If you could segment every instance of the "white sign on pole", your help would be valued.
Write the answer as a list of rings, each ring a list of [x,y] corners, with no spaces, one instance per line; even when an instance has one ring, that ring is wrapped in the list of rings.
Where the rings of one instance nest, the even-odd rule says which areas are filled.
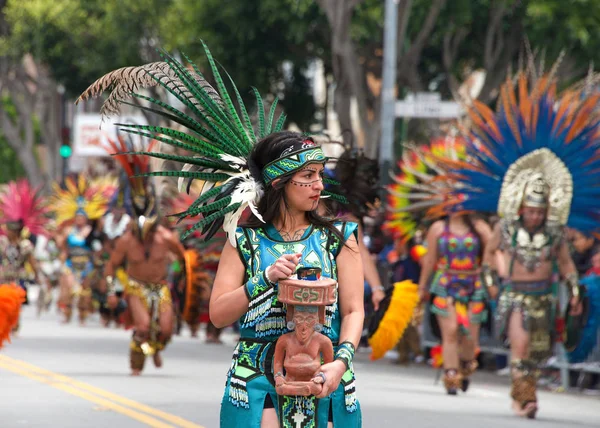
[[[417,92],[415,95],[416,101],[421,102],[427,103],[428,102],[437,102],[441,101],[441,93],[437,92]]]
[[[104,148],[108,145],[108,137],[115,141],[117,140],[117,127],[113,124],[118,123],[144,125],[148,124],[144,116],[123,116],[103,119],[100,114],[76,114],[74,119],[73,130],[73,139],[72,143],[73,151],[73,155],[79,157],[94,157],[98,156],[103,157],[110,156]]]
[[[418,99],[411,101],[396,101],[395,108],[395,113],[396,117],[418,118],[446,118],[450,119],[459,117],[463,112],[458,103],[450,101],[428,101],[430,100],[424,101]]]

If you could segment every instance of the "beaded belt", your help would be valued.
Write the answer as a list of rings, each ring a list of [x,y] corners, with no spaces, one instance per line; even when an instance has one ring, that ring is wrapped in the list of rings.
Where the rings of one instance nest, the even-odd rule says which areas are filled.
[[[507,284],[511,291],[528,294],[547,294],[552,292],[552,282],[549,280],[541,280],[539,281],[509,281]]]

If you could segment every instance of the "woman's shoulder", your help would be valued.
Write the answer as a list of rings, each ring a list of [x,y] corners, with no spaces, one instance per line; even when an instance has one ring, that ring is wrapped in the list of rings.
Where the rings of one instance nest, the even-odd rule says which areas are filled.
[[[436,233],[440,233],[444,231],[447,223],[446,220],[441,219],[433,222],[429,228],[429,232]]]
[[[246,225],[242,225],[235,228],[235,238],[238,242],[243,241],[247,239],[255,240],[262,236],[263,238],[266,237],[265,231],[265,227],[259,227]]]
[[[473,222],[473,225],[477,232],[477,233],[487,235],[485,236],[491,235],[492,231],[492,229],[488,222],[487,222],[483,219],[479,218],[475,218]]]
[[[350,221],[337,220],[332,222],[333,226],[341,233],[343,237],[345,243],[353,234],[358,243],[358,223]]]
[[[236,235],[240,234],[244,234],[244,232],[259,230],[263,228],[246,225],[240,225],[236,227],[235,231]]]
[[[354,221],[350,221],[343,219],[337,219],[333,221],[332,220],[332,225],[336,228],[341,231],[344,229],[348,229],[349,228],[355,230],[353,229],[358,229],[358,222]]]

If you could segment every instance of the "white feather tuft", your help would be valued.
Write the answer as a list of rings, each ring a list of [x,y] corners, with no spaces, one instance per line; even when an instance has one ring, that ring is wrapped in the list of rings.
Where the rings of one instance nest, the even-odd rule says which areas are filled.
[[[247,165],[247,159],[227,154],[220,154],[219,157],[224,161],[230,163],[232,167],[233,166],[238,167],[238,169],[241,169]]]
[[[227,234],[232,245],[236,247],[235,236],[235,232],[240,218],[245,209],[249,207],[252,212],[260,221],[265,222],[263,218],[258,211],[257,205],[264,193],[262,185],[254,180],[247,169],[237,174],[233,174],[227,181],[228,182],[234,179],[240,180],[231,195],[232,200],[229,205],[240,203],[240,207],[234,212],[226,214],[224,218],[223,228]]]
[[[185,188],[185,178],[183,177],[179,177],[178,180],[178,191],[180,192],[184,192]],[[182,169],[182,171],[189,171],[195,166],[192,164],[185,164]]]

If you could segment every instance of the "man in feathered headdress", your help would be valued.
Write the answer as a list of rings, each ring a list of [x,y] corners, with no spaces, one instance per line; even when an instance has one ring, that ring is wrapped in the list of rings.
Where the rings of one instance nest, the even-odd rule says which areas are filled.
[[[179,260],[184,261],[184,250],[177,236],[161,225],[154,188],[149,179],[131,176],[137,174],[147,172],[147,164],[139,170],[134,167],[147,160],[135,155],[118,155],[119,161],[131,171],[130,182],[131,186],[130,199],[133,213],[130,227],[117,241],[104,270],[108,294],[108,306],[114,308],[117,303],[115,286],[116,282],[115,275],[116,269],[126,263],[127,282],[125,286],[125,293],[129,311],[135,328],[130,346],[130,363],[133,376],[140,375],[145,363],[146,356],[152,356],[156,367],[162,367],[162,360],[160,354],[170,339],[173,327],[173,312],[171,296],[167,282],[168,267],[171,261],[170,254],[174,254]]]
[[[554,320],[557,308],[557,286],[554,273],[559,273],[570,293],[569,317],[577,317],[581,312],[580,285],[575,265],[571,259],[564,233],[564,226],[591,233],[600,227],[600,189],[597,185],[600,171],[600,116],[598,106],[600,95],[588,92],[591,86],[579,84],[557,95],[556,66],[551,73],[536,79],[535,73],[520,72],[516,79],[518,90],[514,88],[513,79],[509,77],[501,89],[498,114],[476,100],[468,112],[472,122],[467,147],[470,162],[454,166],[446,178],[455,185],[448,203],[456,209],[499,213],[502,217],[486,247],[482,272],[483,279],[493,297],[497,292],[497,274],[505,278],[496,316],[496,328],[501,337],[510,342],[513,410],[519,415],[534,418],[537,410],[536,383],[539,364],[552,355],[553,345],[557,337]],[[496,264],[495,254],[499,249],[502,253],[505,272]]]
[[[41,286],[45,286],[40,280],[38,265],[34,255],[34,247],[32,242],[29,238],[30,235],[39,235],[45,233],[45,226],[49,220],[46,216],[47,209],[43,202],[38,190],[32,188],[26,180],[15,182],[10,182],[3,190],[0,196],[0,210],[3,233],[0,237],[0,284],[14,283],[27,290],[26,285],[28,281],[32,279]],[[27,270],[27,263],[33,274],[33,279]]]

